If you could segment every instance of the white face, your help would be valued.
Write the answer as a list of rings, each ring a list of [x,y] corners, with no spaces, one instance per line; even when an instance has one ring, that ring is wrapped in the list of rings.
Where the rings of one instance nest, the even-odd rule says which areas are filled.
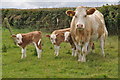
[[[75,12],[74,18],[75,22],[76,25],[74,26],[78,29],[84,29],[85,27],[85,23],[87,14],[86,11],[87,9],[82,7],[78,7]]]
[[[51,34],[50,39],[52,43],[52,44],[56,43],[56,34]]]
[[[64,34],[65,40],[63,41],[68,41],[68,38],[70,34],[70,32],[65,32]]]
[[[22,35],[21,34],[17,34],[16,37],[16,41],[18,44],[22,43]]]

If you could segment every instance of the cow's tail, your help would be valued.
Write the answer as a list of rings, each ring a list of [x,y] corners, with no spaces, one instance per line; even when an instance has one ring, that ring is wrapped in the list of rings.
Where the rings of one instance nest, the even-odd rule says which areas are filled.
[[[108,32],[106,26],[104,24],[104,28],[105,32],[104,31],[105,40],[108,36]]]

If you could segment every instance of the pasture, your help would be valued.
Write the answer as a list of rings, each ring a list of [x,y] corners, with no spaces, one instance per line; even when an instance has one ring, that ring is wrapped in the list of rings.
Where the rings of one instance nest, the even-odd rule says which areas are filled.
[[[50,41],[47,37],[45,37],[46,34],[50,34],[51,33],[46,33],[45,30],[41,30],[43,33],[43,41],[42,39],[43,45],[43,50],[41,59],[38,59],[36,55],[35,54],[35,48],[32,44],[27,47],[27,58],[23,59],[21,59],[21,49],[15,45],[14,44],[7,29],[2,29],[2,45],[6,46],[6,51],[2,53],[2,77],[5,78],[118,78],[118,37],[116,36],[109,36],[106,41],[105,50],[106,55],[105,59],[100,53],[99,41],[95,41],[95,53],[92,53],[88,54],[87,58],[87,62],[84,63],[78,62],[76,57],[71,56],[71,48],[69,44],[67,43],[62,43],[61,46],[60,53],[58,57],[55,57],[54,53],[53,46]],[[13,32],[16,33],[24,33],[29,32],[32,30],[26,29],[13,29]]]

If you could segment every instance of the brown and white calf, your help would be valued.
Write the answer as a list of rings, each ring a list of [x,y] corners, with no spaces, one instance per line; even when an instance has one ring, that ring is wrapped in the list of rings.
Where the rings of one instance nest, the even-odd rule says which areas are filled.
[[[100,12],[94,8],[86,9],[88,8],[84,7],[80,6],[82,7],[77,7],[75,11],[70,10],[66,11],[66,13],[68,16],[72,16],[73,17],[71,23],[70,28],[71,26],[71,31],[70,31],[72,39],[76,47],[77,51],[79,54],[78,61],[85,62],[86,62],[86,55],[88,52],[87,47],[89,50],[88,46],[89,48],[89,43],[95,41],[93,40],[99,39],[100,41],[101,50],[103,55],[104,56],[105,56],[104,51],[104,47],[105,39],[108,34],[107,30],[105,25],[104,18],[101,12]]]
[[[22,54],[21,59],[25,57],[26,57],[26,46],[30,44],[31,43],[33,43],[34,44],[37,51],[38,58],[42,57],[41,56],[42,48],[41,37],[42,39],[42,33],[39,31],[35,31],[33,32],[25,33],[21,33],[14,35],[11,36],[14,38],[17,45],[22,48]]]
[[[46,37],[49,37],[51,41],[51,42],[54,46],[55,51],[55,55],[58,56],[59,54],[60,44],[63,42],[71,43],[70,44],[72,48],[72,56],[76,56],[76,49],[74,44],[70,35],[70,28],[65,28],[67,29],[62,29],[53,31],[51,35],[46,35]]]

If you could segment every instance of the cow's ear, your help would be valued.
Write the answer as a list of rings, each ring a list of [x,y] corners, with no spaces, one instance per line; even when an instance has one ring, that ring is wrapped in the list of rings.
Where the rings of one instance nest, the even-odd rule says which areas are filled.
[[[67,10],[66,13],[67,15],[72,17],[73,16],[75,15],[75,11],[69,10]]]
[[[96,8],[91,8],[87,10],[87,15],[89,15],[93,14],[96,10]]]
[[[16,36],[14,33],[11,37],[15,38]]]
[[[59,33],[55,34],[57,36],[60,34],[57,34]]]
[[[50,35],[47,35],[45,36],[50,38]]]

